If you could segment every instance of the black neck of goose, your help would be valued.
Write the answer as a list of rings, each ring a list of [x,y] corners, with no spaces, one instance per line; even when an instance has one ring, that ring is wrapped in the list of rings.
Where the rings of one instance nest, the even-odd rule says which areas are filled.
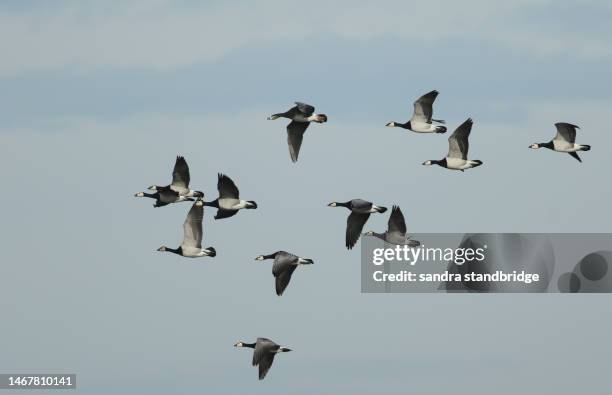
[[[441,159],[443,160],[433,160],[432,163],[435,164],[436,164],[442,167],[447,167],[447,162],[446,158]]]
[[[179,246],[177,249],[173,249],[173,248],[166,247],[166,251],[179,255],[183,255],[182,251],[182,247]]]
[[[349,201],[347,202],[338,202],[336,205],[341,207],[345,207],[350,209],[351,207],[351,202]]]
[[[407,123],[402,124],[398,124],[398,126],[399,126],[406,129],[411,129],[411,122],[409,121],[405,122]]]
[[[254,349],[256,345],[256,343],[242,343],[242,345],[243,347],[252,348]]]
[[[266,259],[274,259],[279,252],[277,252],[267,255],[263,255],[263,258]]]
[[[372,232],[372,236],[373,236],[380,239],[385,240],[386,240],[385,233],[380,233]]]
[[[542,147],[547,148],[553,150],[554,148],[553,140],[549,142],[545,143],[540,143],[539,146]]]
[[[208,202],[204,201],[203,204],[204,206],[215,207],[215,208],[219,208],[218,199],[214,199],[216,200]]]

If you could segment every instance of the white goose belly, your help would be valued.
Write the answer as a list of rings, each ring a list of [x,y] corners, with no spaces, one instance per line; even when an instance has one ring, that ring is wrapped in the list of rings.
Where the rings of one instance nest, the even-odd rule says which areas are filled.
[[[194,258],[204,256],[204,253],[202,249],[197,247],[189,246],[182,245],[181,247],[183,254],[184,257]]]
[[[410,124],[410,128],[413,132],[422,133],[432,133],[436,132],[437,127],[434,125],[429,123],[416,121],[415,122],[411,121]]]
[[[468,161],[460,158],[453,158],[447,157],[446,160],[447,164],[447,168],[457,170],[462,170],[471,167],[468,163]]]
[[[570,143],[562,141],[557,141],[553,140],[553,147],[555,151],[562,152],[574,152],[579,151],[581,146],[577,144],[573,143]]]
[[[243,200],[232,198],[226,198],[222,199],[219,199],[218,204],[219,204],[219,208],[225,210],[237,210],[245,208],[247,204],[247,202]]]

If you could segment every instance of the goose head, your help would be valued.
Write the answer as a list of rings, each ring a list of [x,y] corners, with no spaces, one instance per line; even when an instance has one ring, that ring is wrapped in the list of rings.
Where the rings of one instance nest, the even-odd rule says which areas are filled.
[[[166,251],[167,249],[168,248],[164,245],[163,245],[156,250],[158,251]]]
[[[537,149],[541,148],[541,144],[537,143],[534,143],[530,145],[529,148],[533,149]]]
[[[136,197],[144,197],[144,192],[139,192],[134,195]]]

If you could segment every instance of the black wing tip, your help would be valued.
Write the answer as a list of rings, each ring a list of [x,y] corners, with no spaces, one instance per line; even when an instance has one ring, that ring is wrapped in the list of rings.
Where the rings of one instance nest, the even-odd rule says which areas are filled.
[[[581,163],[582,163],[582,160],[579,155],[575,152],[572,152],[568,153],[568,154],[577,160]]]
[[[226,180],[230,180],[231,182],[231,178],[227,175],[223,173],[218,173],[218,181]]]
[[[554,126],[558,127],[567,126],[572,127],[578,129],[580,129],[580,127],[574,124],[573,124],[566,122],[558,122],[554,124],[556,125]]]

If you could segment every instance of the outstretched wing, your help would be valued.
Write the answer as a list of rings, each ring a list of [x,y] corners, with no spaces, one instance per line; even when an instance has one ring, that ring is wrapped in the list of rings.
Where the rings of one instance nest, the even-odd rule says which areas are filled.
[[[558,140],[564,141],[570,143],[575,143],[576,135],[576,129],[579,129],[579,127],[575,125],[567,123],[557,123],[555,124],[557,131],[557,133],[554,140]]]
[[[299,122],[293,121],[288,124],[287,128],[288,142],[289,151],[292,161],[295,162],[297,161],[304,134],[309,125],[309,122]]]
[[[299,111],[305,115],[309,116],[313,114],[315,110],[315,107],[311,105],[305,103],[299,102],[295,102],[296,106]]]
[[[229,177],[223,174],[219,173],[218,176],[218,182],[217,187],[219,194],[219,198],[232,198],[239,199],[239,191],[235,184]]]
[[[393,206],[388,222],[388,233],[401,233],[403,236],[407,231],[404,217],[402,212],[399,206]]]
[[[276,295],[281,296],[287,287],[291,279],[293,273],[297,267],[296,265],[290,265],[275,278]]]
[[[263,355],[259,362],[259,380],[263,380],[271,367],[275,356],[277,354],[273,353],[265,353],[267,354]]]
[[[215,216],[214,215],[214,219],[219,219],[228,218],[235,215],[238,211],[239,210],[226,210],[218,209],[218,210]]]
[[[190,175],[189,168],[185,159],[181,156],[177,156],[173,171],[173,177],[171,185],[176,187],[183,188],[187,189],[190,181]]]
[[[203,203],[199,198],[192,206],[187,216],[183,226],[184,228],[184,237],[182,245],[184,246],[201,248],[201,244],[203,232],[202,226],[203,214]]]
[[[271,346],[277,344],[269,339],[265,338],[257,338],[252,360],[252,365],[255,366],[260,362],[262,358],[265,354],[269,350]]]
[[[467,160],[467,158],[469,147],[469,137],[473,123],[472,119],[468,118],[464,123],[460,125],[448,139],[449,145],[449,151],[447,156],[451,158],[459,158]]]
[[[414,111],[412,119],[414,121],[418,121],[422,122],[431,123],[432,121],[433,109],[433,104],[439,92],[434,90],[422,96],[413,103]]]
[[[356,243],[360,236],[363,228],[370,215],[369,213],[361,213],[351,212],[347,220],[346,237],[346,246],[348,249],[352,249]]]

